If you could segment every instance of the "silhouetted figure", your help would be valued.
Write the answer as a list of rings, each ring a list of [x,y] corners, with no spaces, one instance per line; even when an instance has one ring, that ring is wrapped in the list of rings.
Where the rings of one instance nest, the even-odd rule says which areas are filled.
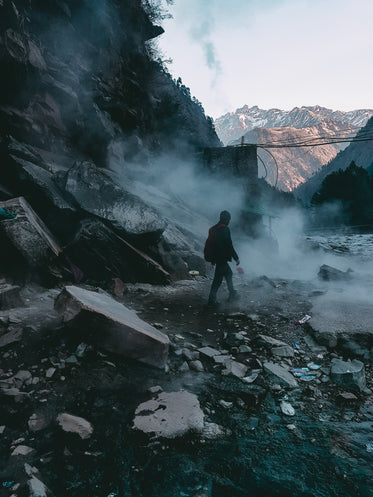
[[[229,301],[235,300],[237,297],[237,292],[234,290],[232,278],[232,271],[228,263],[232,258],[236,261],[236,265],[240,264],[239,258],[233,246],[229,227],[228,227],[231,217],[230,213],[227,211],[222,211],[220,214],[220,219],[217,224],[210,228],[209,233],[209,238],[211,247],[210,250],[211,254],[208,260],[216,265],[214,277],[209,295],[208,304],[212,306],[217,304],[216,299],[217,292],[224,278],[226,279],[229,292]]]

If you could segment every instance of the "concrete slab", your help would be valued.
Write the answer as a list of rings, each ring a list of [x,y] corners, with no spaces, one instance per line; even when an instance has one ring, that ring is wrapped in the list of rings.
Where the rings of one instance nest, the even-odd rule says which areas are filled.
[[[135,312],[129,309],[106,294],[94,292],[75,286],[66,286],[56,300],[55,308],[63,317],[64,322],[76,327],[84,335],[84,330],[88,330],[90,336],[83,339],[89,338],[108,351],[117,354],[157,367],[162,368],[166,365],[170,340],[167,336],[149,324],[139,318]]]

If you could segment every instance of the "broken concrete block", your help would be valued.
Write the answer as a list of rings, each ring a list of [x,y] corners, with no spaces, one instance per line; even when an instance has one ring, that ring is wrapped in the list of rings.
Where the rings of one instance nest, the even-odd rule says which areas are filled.
[[[296,380],[288,370],[281,366],[277,364],[271,362],[267,362],[263,364],[264,371],[268,374],[270,378],[276,382],[289,387],[294,388],[298,386],[298,382]]]
[[[331,378],[333,382],[342,386],[345,388],[348,388],[364,390],[366,389],[366,384],[365,371],[364,364],[358,360],[354,360],[350,362],[343,361],[338,359],[334,359],[331,370]]]
[[[67,286],[56,299],[55,308],[62,315],[65,322],[79,329],[89,329],[90,337],[98,345],[110,352],[124,356],[162,369],[166,364],[170,340],[167,336],[139,318],[135,312],[122,305],[106,294],[89,291],[75,286]]]
[[[176,392],[162,392],[154,399],[143,403],[138,406],[135,412],[135,417],[133,427],[146,433],[153,433],[158,437],[170,438],[171,439],[183,436],[189,432],[194,432],[201,433],[204,427],[204,414],[200,406],[197,396],[191,393],[184,391]]]
[[[61,427],[63,431],[68,432],[75,433],[79,435],[81,439],[85,439],[90,438],[93,432],[93,427],[90,422],[89,422],[83,418],[66,413],[60,413],[57,417],[56,421]]]

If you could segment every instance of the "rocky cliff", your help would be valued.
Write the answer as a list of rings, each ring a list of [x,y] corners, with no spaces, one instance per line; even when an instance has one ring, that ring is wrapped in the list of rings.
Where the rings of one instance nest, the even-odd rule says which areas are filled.
[[[166,151],[176,157],[193,153],[206,146],[216,146],[220,143],[200,104],[190,97],[188,89],[174,82],[155,53],[151,41],[164,31],[153,23],[159,13],[151,3],[138,0],[107,0],[102,2],[79,0],[0,0],[0,160],[1,166],[0,201],[23,195],[69,253],[80,254],[83,246],[92,247],[92,240],[105,239],[104,245],[113,258],[131,260],[130,253],[140,256],[136,250],[151,252],[154,258],[163,263],[160,248],[166,223],[163,217],[141,199],[141,187],[135,197],[131,192],[134,178],[146,181],[156,158]],[[139,276],[130,261],[121,270],[109,261],[110,273],[133,279],[148,279],[143,270]],[[93,263],[82,257],[86,273],[92,273]],[[125,211],[128,217],[121,222],[117,220]]]

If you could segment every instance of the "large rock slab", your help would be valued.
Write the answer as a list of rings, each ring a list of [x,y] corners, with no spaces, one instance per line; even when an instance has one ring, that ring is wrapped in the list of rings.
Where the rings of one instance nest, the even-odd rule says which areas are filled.
[[[0,207],[17,217],[0,221],[0,234],[2,241],[0,248],[0,252],[5,259],[11,261],[15,252],[20,255],[27,264],[33,268],[40,268],[45,269],[49,262],[54,259],[61,253],[61,249],[51,233],[42,221],[23,197],[19,197],[8,201],[0,202]]]
[[[152,326],[139,318],[136,313],[116,301],[106,294],[89,291],[75,286],[66,286],[56,300],[55,308],[63,316],[64,322],[69,323],[79,330],[89,330],[89,334],[93,341],[110,352],[124,356],[162,369],[166,364],[170,342],[168,337]]]
[[[332,364],[331,373],[331,378],[333,382],[347,388],[366,390],[366,385],[365,370],[364,365],[361,361],[357,360],[349,361],[343,361],[338,359],[334,359]]]
[[[183,436],[189,432],[202,433],[204,426],[204,414],[200,406],[197,396],[191,393],[183,391],[177,392],[162,392],[158,394],[156,398],[143,403],[138,406],[135,412],[135,417],[133,427],[146,433],[153,433],[158,437],[169,438],[171,439]]]
[[[150,207],[137,196],[130,193],[124,189],[111,178],[108,172],[98,168],[94,164],[87,162],[82,162],[74,165],[69,171],[58,177],[58,184],[83,210],[108,221],[117,229],[128,235],[146,237],[147,241],[157,242],[166,226],[165,221],[161,218],[156,210]]]
[[[170,281],[171,276],[160,264],[130,243],[99,220],[86,219],[82,222],[79,230],[74,239],[65,250],[71,259],[89,277],[96,281],[105,281],[118,277],[125,282],[145,282],[159,284],[164,284]]]

